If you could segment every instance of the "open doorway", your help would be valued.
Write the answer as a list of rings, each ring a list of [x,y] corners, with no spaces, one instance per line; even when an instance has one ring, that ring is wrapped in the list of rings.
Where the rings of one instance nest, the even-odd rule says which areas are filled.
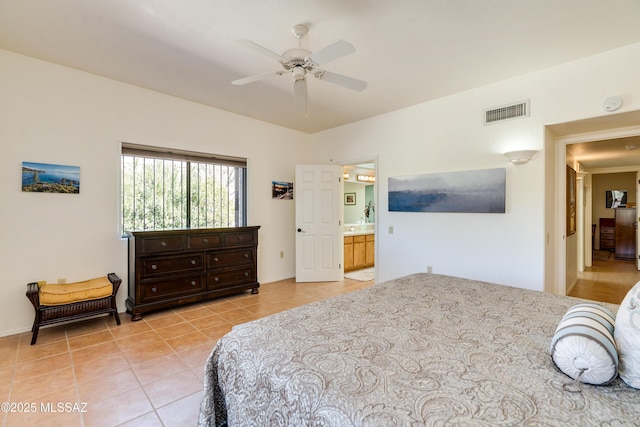
[[[344,276],[351,279],[363,281],[373,280],[376,276],[375,262],[376,258],[376,203],[377,197],[376,184],[376,160],[364,160],[343,165],[344,171],[343,179],[344,185],[343,217],[344,241]]]
[[[584,222],[591,225],[591,236],[584,235],[583,243],[584,252],[578,256],[583,256],[585,261],[578,271],[576,281],[568,288],[568,295],[598,301],[619,304],[627,293],[640,279],[636,256],[638,252],[637,223],[637,175],[636,171],[626,172],[602,172],[594,171],[584,175],[583,187],[586,194],[583,217],[592,219]]]
[[[633,172],[640,170],[640,161],[624,147],[620,140],[640,136],[640,129],[637,125],[640,115],[640,111],[636,111],[547,126],[547,160],[556,166],[552,174],[546,174],[550,198],[546,200],[554,207],[546,212],[553,214],[553,218],[549,218],[547,230],[547,246],[545,258],[547,267],[545,272],[546,290],[560,294],[569,294],[573,291],[578,292],[576,286],[583,277],[578,277],[578,266],[586,254],[591,255],[592,246],[597,249],[598,242],[593,239],[593,223],[598,223],[599,219],[598,214],[586,216],[574,235],[568,234],[565,225],[567,221],[566,172],[567,165],[580,173],[589,172],[583,182],[589,183],[595,172],[621,172],[623,168]],[[599,278],[612,278],[615,271],[586,271],[590,266],[585,262],[585,273],[591,273],[589,277],[593,285]],[[585,198],[578,201],[578,208],[584,208],[586,202],[592,202],[593,195],[585,193]],[[590,299],[604,300],[598,295],[597,286],[591,286],[594,293]],[[581,146],[585,150],[580,153],[573,149]],[[600,150],[605,148],[612,149],[608,153]],[[573,296],[588,297],[584,293]],[[632,274],[637,274],[637,269],[633,269]],[[620,278],[627,273],[620,272]],[[596,164],[591,162],[611,162]]]

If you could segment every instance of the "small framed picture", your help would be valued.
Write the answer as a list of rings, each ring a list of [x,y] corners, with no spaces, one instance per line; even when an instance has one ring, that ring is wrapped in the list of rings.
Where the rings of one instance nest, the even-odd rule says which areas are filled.
[[[356,203],[356,193],[345,193],[344,196],[344,204],[347,205],[355,205]]]
[[[79,194],[80,190],[80,167],[64,165],[27,162],[22,162],[22,191],[27,192],[50,193],[56,193]]]
[[[293,183],[289,182],[276,181],[272,181],[272,199],[289,200],[293,200]]]

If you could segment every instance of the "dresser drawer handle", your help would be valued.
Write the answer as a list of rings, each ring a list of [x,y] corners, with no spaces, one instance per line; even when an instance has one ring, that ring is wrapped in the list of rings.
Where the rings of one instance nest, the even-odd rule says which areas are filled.
[[[214,277],[214,281],[217,282],[219,281],[219,277]]]
[[[156,287],[152,287],[151,290],[154,294],[155,293],[157,292],[157,288]]]
[[[157,270],[157,264],[156,266],[155,264],[151,266],[152,271],[153,270]]]
[[[209,241],[209,240],[205,238],[204,240],[203,238],[203,242],[205,243],[208,243]]]
[[[238,236],[238,238],[237,236],[238,240],[243,240],[243,236]]]
[[[166,247],[167,245],[168,244],[164,241],[163,240],[160,244],[162,245],[160,246]]]
[[[191,264],[194,265],[196,264],[196,260],[191,260]]]
[[[245,277],[248,277],[249,276],[249,272],[244,272]]]
[[[196,281],[192,281],[191,284],[193,286],[197,285],[196,284]]]
[[[213,260],[214,262],[218,262],[220,260],[216,257],[214,257]]]
[[[245,258],[249,258],[249,254],[247,253],[245,253],[244,256]]]

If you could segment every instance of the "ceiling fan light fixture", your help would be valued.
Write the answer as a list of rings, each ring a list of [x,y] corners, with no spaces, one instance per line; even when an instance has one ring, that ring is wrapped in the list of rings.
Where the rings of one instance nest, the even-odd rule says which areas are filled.
[[[299,106],[303,108],[306,116],[307,112],[307,86],[306,77],[304,73],[304,69],[300,67],[295,67],[300,69],[303,71],[294,70],[294,84],[293,82],[294,89],[294,104]]]
[[[301,66],[295,66],[292,71],[294,78],[294,82],[296,82],[302,80],[306,80],[305,69]]]
[[[300,63],[301,65],[305,63],[308,56],[311,55],[311,52],[305,49],[299,48],[293,48],[295,49],[290,49],[284,52],[281,56],[293,63]]]
[[[335,60],[355,52],[354,45],[344,40],[339,40],[313,53],[301,47],[302,38],[308,33],[308,26],[299,23],[292,28],[292,32],[298,39],[298,47],[286,51],[281,55],[249,40],[237,40],[241,44],[277,61],[283,70],[254,75],[231,81],[235,85],[242,85],[262,80],[275,75],[280,76],[287,72],[291,72],[293,76],[294,104],[303,105],[306,113],[307,97],[307,73],[321,80],[356,91],[363,91],[367,86],[367,82],[339,74],[326,71],[317,67],[322,64]]]
[[[302,24],[297,24],[292,27],[292,32],[298,39],[302,39],[308,32],[308,27]]]

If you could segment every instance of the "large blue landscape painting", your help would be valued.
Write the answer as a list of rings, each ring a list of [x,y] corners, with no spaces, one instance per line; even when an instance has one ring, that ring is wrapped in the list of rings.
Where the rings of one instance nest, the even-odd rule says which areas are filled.
[[[472,213],[505,213],[505,200],[506,172],[505,168],[441,173],[396,177],[390,177],[388,181],[389,201],[389,211],[416,212],[449,212]]]

